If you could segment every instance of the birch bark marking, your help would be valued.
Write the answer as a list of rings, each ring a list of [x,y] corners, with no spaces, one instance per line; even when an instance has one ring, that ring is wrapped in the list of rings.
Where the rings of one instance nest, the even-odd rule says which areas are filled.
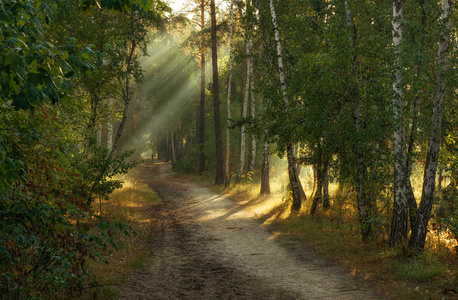
[[[446,74],[447,70],[447,64],[449,52],[449,39],[451,0],[442,0],[441,4],[442,8],[441,19],[442,25],[439,43],[437,66],[436,85],[437,85],[434,98],[431,129],[428,144],[428,150],[425,167],[423,182],[422,196],[415,223],[409,243],[409,248],[415,251],[421,251],[424,249],[428,223],[431,216],[431,211],[433,202],[435,185],[435,178],[437,167],[439,152],[440,135],[441,131],[444,98],[447,82]]]
[[[354,35],[354,27],[352,13],[347,0],[345,1],[346,19],[347,26],[350,31],[349,39],[352,53],[353,53],[353,59],[352,66],[354,79],[356,82],[356,94],[354,98],[353,118],[357,137],[356,144],[357,168],[357,180],[356,184],[357,196],[357,202],[362,240],[365,242],[371,234],[372,230],[371,224],[369,222],[370,217],[368,212],[366,195],[365,192],[366,169],[365,160],[365,155],[362,143],[361,99],[359,92],[359,81],[357,72],[355,48],[356,38]]]
[[[251,70],[251,57],[250,59],[252,42],[251,38],[248,39],[246,50],[247,60],[246,77],[245,88],[245,92],[243,102],[242,113],[243,121],[244,123],[247,116],[247,112],[248,98],[250,93],[249,88],[250,90]],[[236,182],[240,181],[242,176],[245,163],[246,140],[245,135],[246,137],[246,127],[245,123],[241,124],[240,158],[240,162]]]
[[[228,121],[226,132],[226,152],[225,173],[225,185],[226,187],[230,185],[230,137],[231,115],[231,96],[232,74],[232,63],[233,41],[233,0],[232,0],[230,7],[230,39],[229,62],[229,77],[228,81],[227,104],[227,117]]]
[[[405,142],[405,132],[403,122],[403,99],[401,65],[401,47],[403,40],[403,0],[393,0],[393,16],[392,25],[393,29],[392,33],[393,39],[394,56],[393,73],[394,78],[393,85],[393,97],[392,101],[394,126],[393,142],[394,152],[394,192],[393,215],[391,226],[390,240],[389,243],[392,246],[402,243],[407,239],[408,223],[405,172],[406,165]]]
[[[280,41],[280,37],[273,0],[269,0],[269,4],[271,13],[272,23],[274,32],[275,40],[277,51],[278,67],[280,83],[282,91],[283,99],[286,105],[286,109],[289,109],[289,102],[287,94],[284,69],[282,55],[281,45]],[[292,191],[293,201],[291,209],[294,210],[299,210],[301,207],[301,201],[299,185],[297,177],[296,168],[295,156],[293,143],[290,141],[286,141],[287,151],[288,170]]]
[[[268,122],[265,123],[263,138],[262,156],[261,177],[261,183],[260,194],[262,195],[271,193],[270,186],[270,162],[269,151],[270,145],[268,141]],[[269,56],[270,60],[270,66],[273,66],[273,59],[272,57],[266,49],[268,49],[270,42],[269,36],[266,30],[266,26],[260,26],[264,28],[263,33],[265,40],[266,38],[265,45],[265,54]],[[260,16],[259,18],[261,21],[265,19],[262,17],[266,14],[261,4],[261,0],[257,0],[257,4]],[[267,107],[266,98],[263,101],[263,110],[266,111]]]

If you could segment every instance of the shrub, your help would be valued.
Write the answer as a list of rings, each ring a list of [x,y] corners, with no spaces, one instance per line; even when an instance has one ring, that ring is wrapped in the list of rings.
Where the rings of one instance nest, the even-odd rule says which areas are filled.
[[[0,290],[1,299],[35,298],[55,298],[72,297],[80,292],[82,288],[90,284],[91,280],[86,268],[87,259],[100,257],[99,251],[108,247],[119,248],[120,242],[112,236],[113,230],[121,230],[128,234],[132,233],[128,226],[111,221],[107,221],[95,214],[87,204],[88,189],[94,177],[95,163],[78,149],[78,138],[63,114],[58,108],[43,105],[35,108],[35,112],[16,110],[4,107],[0,119]],[[110,175],[125,172],[129,166],[118,160],[111,165]],[[106,194],[119,185],[120,182],[104,178],[100,184]]]

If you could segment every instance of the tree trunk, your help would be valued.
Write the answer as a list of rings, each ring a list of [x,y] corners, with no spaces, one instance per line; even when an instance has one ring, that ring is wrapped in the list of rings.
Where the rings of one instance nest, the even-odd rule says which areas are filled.
[[[392,102],[393,108],[394,130],[393,140],[394,154],[394,192],[393,215],[391,226],[390,240],[389,243],[392,246],[402,243],[407,239],[408,227],[407,199],[406,196],[406,169],[405,137],[403,111],[404,104],[403,101],[401,65],[401,47],[403,40],[403,0],[393,0],[393,18],[392,22],[393,32],[393,44],[395,59],[393,69],[394,80],[393,85],[393,98]]]
[[[264,134],[264,140],[262,152],[263,156],[262,156],[261,177],[261,188],[260,193],[261,195],[266,194],[270,194],[270,184],[269,163],[269,144],[267,140],[267,131],[265,131]]]
[[[95,94],[91,96],[91,109],[90,118],[88,126],[89,131],[91,135],[91,138],[93,138],[93,136],[94,130],[96,126],[97,114],[97,108],[99,100],[99,98]]]
[[[250,134],[250,151],[248,163],[248,172],[252,173],[254,171],[254,167],[256,159],[256,141],[255,136],[254,134]],[[250,109],[249,111],[251,120],[254,120],[255,116],[255,99],[252,92],[253,90],[252,83],[253,85],[252,67],[252,63],[250,63],[250,93],[251,95],[249,99],[250,99]]]
[[[278,68],[279,74],[279,78],[283,96],[283,100],[287,109],[289,108],[290,104],[287,95],[284,66],[283,65],[283,59],[281,47],[280,37],[273,0],[269,0],[273,29],[275,38],[275,42],[277,50]],[[293,143],[290,141],[286,141],[287,152],[288,170],[289,177],[292,189],[292,193],[293,201],[291,209],[294,210],[299,210],[301,207],[301,201],[299,185],[296,170],[296,162]]]
[[[223,148],[221,126],[220,110],[219,89],[218,67],[217,44],[217,30],[216,17],[215,0],[211,0],[210,4],[211,16],[212,36],[212,58],[213,80],[213,99],[214,105],[215,139],[216,154],[215,169],[215,184],[224,184],[224,167]]]
[[[251,44],[252,42],[250,37],[247,42],[246,50],[247,60],[246,75],[245,90],[244,97],[242,105],[242,114],[243,122],[241,126],[240,147],[240,162],[237,174],[236,183],[240,182],[243,173],[245,162],[246,140],[246,125],[245,123],[247,115],[247,108],[248,100],[250,92],[251,69],[251,57],[250,59],[251,51]]]
[[[206,84],[205,80],[206,74],[206,56],[205,43],[203,34],[202,33],[200,44],[200,58],[201,62],[200,64],[201,70],[200,93],[199,113],[198,126],[198,131],[197,140],[199,152],[199,173],[202,174],[205,170],[204,136],[205,132],[205,88]],[[203,30],[205,26],[205,0],[202,0],[200,5],[201,15],[201,30]]]
[[[447,73],[447,62],[449,53],[450,25],[450,18],[451,4],[450,0],[442,0],[441,27],[441,34],[439,42],[438,58],[437,62],[436,89],[433,106],[431,129],[428,144],[428,150],[425,167],[423,182],[422,196],[419,208],[416,215],[416,219],[409,243],[409,248],[415,251],[421,251],[424,249],[428,223],[430,218],[434,195],[435,183],[435,177],[437,168],[439,152],[439,147],[441,135],[443,105],[447,82],[446,71]]]
[[[109,102],[109,108],[110,116],[108,117],[107,130],[107,149],[110,150],[111,150],[113,143],[113,129],[111,113],[112,109],[112,99],[110,99]]]
[[[322,202],[323,193],[323,168],[322,153],[320,145],[318,148],[318,158],[316,162],[316,175],[317,189],[315,195],[313,199],[311,208],[310,213],[312,215],[316,212],[319,203]]]
[[[328,171],[329,163],[327,160],[323,162],[323,175],[322,173],[323,179],[323,208],[324,210],[328,210],[330,207],[329,185],[329,180]]]
[[[306,201],[307,198],[304,190],[302,186],[301,179],[300,181],[301,166],[300,164],[296,164],[296,174],[299,187],[301,199],[302,201]],[[287,191],[291,191],[292,193],[291,183],[289,183],[287,187]],[[297,158],[297,144],[296,146],[295,154]]]
[[[413,117],[411,126],[410,137],[407,151],[406,170],[406,195],[408,204],[410,227],[412,231],[415,226],[416,214],[418,209],[416,200],[415,198],[411,181],[412,163],[415,150],[415,145],[416,141],[415,136],[415,132],[417,129],[418,111],[420,96],[416,96],[414,101],[413,110]],[[425,39],[426,34],[427,36],[427,14],[425,6],[425,1],[423,0],[419,2],[421,9],[422,31],[421,29],[422,39],[421,37],[422,44],[426,44]],[[420,70],[424,67],[419,64],[418,69]],[[417,77],[422,73],[417,70]]]
[[[170,132],[171,150],[171,157],[172,163],[175,163],[176,161],[176,147],[175,138],[175,134],[174,130],[171,130]]]
[[[362,134],[361,102],[359,90],[359,81],[357,72],[355,48],[356,38],[355,34],[356,30],[354,24],[351,10],[347,1],[345,1],[346,16],[346,20],[350,33],[349,38],[353,55],[352,63],[353,75],[355,82],[355,94],[354,99],[353,117],[356,135],[356,152],[357,168],[356,173],[357,181],[356,179],[357,202],[359,218],[361,229],[361,236],[364,243],[369,238],[372,232],[372,227],[369,221],[370,218],[367,205],[367,200],[365,192],[366,173],[367,169],[365,161],[365,155],[363,147]]]
[[[230,39],[229,62],[229,77],[228,81],[227,104],[227,118],[226,141],[226,150],[225,185],[226,187],[230,186],[230,138],[231,116],[231,97],[232,75],[232,63],[233,41],[233,0],[232,0],[230,7]]]

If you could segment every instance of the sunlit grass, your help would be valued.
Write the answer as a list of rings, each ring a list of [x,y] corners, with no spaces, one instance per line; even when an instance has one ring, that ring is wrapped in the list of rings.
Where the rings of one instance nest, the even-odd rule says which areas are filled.
[[[148,247],[147,235],[150,228],[151,215],[150,214],[151,208],[159,202],[157,195],[150,189],[146,183],[128,176],[124,178],[125,182],[123,188],[114,191],[110,197],[110,201],[102,201],[102,214],[108,216],[114,216],[117,221],[124,222],[133,228],[137,233],[134,237],[128,238],[119,233],[118,236],[125,242],[125,247],[117,251],[109,252],[105,252],[104,255],[107,260],[108,264],[98,261],[89,261],[89,270],[96,278],[101,287],[91,289],[90,293],[96,292],[98,299],[117,299],[119,293],[113,287],[123,284],[128,279],[129,275],[143,267],[150,253],[150,247]],[[86,294],[87,299],[94,296]]]

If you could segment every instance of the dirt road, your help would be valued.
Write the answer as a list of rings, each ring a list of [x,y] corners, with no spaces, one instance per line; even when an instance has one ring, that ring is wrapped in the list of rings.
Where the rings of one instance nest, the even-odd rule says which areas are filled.
[[[381,299],[363,286],[365,284],[349,276],[340,268],[327,262],[307,247],[291,241],[275,239],[269,233],[251,214],[243,210],[233,201],[206,188],[171,177],[170,165],[147,163],[138,170],[139,180],[145,181],[164,201],[151,212],[151,240],[153,256],[143,270],[133,276],[129,283],[121,288],[121,299],[334,299]]]

